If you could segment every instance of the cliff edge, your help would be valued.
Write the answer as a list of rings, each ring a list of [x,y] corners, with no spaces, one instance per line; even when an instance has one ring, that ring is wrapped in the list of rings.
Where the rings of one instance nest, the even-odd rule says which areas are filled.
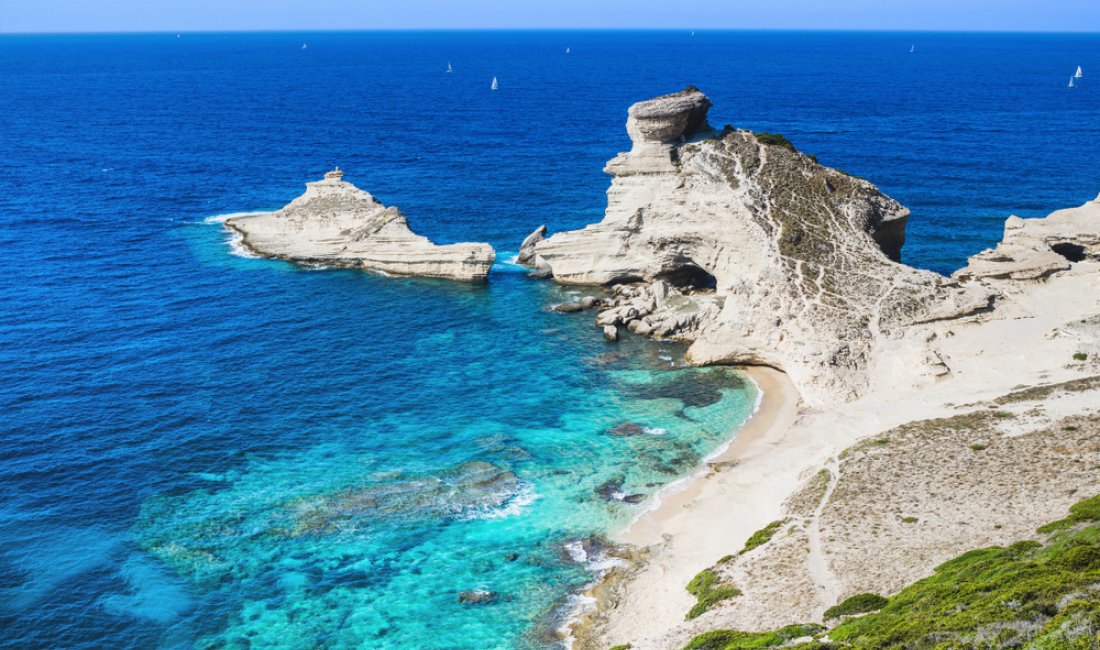
[[[913,323],[960,318],[988,310],[995,294],[982,284],[963,286],[955,280],[899,264],[908,210],[867,181],[821,165],[780,136],[733,129],[713,130],[706,120],[711,101],[695,88],[633,104],[626,123],[633,149],[612,159],[604,170],[612,176],[605,219],[595,225],[531,241],[520,254],[537,272],[565,284],[618,286],[597,321],[600,326],[624,326],[638,333],[693,342],[687,356],[692,363],[764,364],[787,372],[809,404],[847,402],[866,392],[878,351],[903,335],[902,328]],[[942,370],[938,359],[916,355],[915,373],[933,380]]]

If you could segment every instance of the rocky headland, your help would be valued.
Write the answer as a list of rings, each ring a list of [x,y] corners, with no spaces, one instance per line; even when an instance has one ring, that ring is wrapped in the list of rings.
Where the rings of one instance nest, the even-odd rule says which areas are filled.
[[[995,292],[898,263],[909,211],[867,181],[821,165],[779,136],[727,128],[717,132],[706,121],[711,102],[698,90],[691,89],[632,105],[626,127],[634,147],[611,160],[604,170],[612,176],[605,219],[583,229],[545,237],[542,228],[524,242],[519,260],[559,283],[616,287],[597,319],[600,326],[624,326],[637,333],[690,341],[689,362],[765,365],[786,371],[810,404],[846,402],[865,393],[882,349],[896,350],[907,326],[917,323],[963,318],[990,309]],[[913,370],[931,379],[943,372],[938,358],[915,359]]]
[[[687,482],[667,491],[613,541],[630,546],[631,567],[615,570],[591,591],[597,604],[571,627],[576,647],[644,649],[786,647],[1095,647],[1100,616],[1100,502],[1100,444],[1100,200],[1037,219],[1008,218],[1003,240],[948,278],[900,263],[907,210],[865,181],[820,165],[780,136],[709,127],[707,97],[693,89],[633,105],[626,124],[634,146],[607,164],[612,180],[605,219],[578,231],[531,234],[520,256],[536,274],[562,283],[605,286],[605,296],[587,301],[609,340],[621,327],[643,335],[689,341],[688,361],[771,366],[748,370],[764,392],[760,409],[726,450]]]
[[[492,247],[483,243],[463,243],[436,245],[426,238],[411,231],[405,216],[398,208],[385,206],[369,193],[343,180],[343,172],[337,169],[325,174],[324,180],[307,183],[306,192],[278,211],[225,220],[226,227],[241,234],[244,247],[262,256],[302,263],[361,268],[393,275],[437,278],[468,282],[485,282],[495,257]]]

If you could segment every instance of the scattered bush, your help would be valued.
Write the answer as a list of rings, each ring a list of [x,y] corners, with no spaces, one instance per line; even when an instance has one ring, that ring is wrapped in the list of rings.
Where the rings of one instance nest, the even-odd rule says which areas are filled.
[[[1041,534],[1048,534],[1069,528],[1079,523],[1086,521],[1100,521],[1100,495],[1079,502],[1070,508],[1070,516],[1058,521],[1052,522],[1038,528],[1037,532]]]
[[[741,592],[734,586],[722,583],[718,575],[711,569],[705,569],[694,577],[685,588],[691,594],[697,598],[697,603],[690,609],[685,618],[689,620],[694,619],[708,610],[715,604],[721,601],[738,596]]]
[[[974,443],[969,446],[970,449],[974,451],[982,451],[988,448],[988,445],[981,443]]]
[[[621,644],[612,647],[608,650],[629,650],[632,648],[631,644]]]
[[[683,650],[740,650],[754,648],[763,648],[780,646],[793,639],[814,635],[824,631],[825,627],[815,624],[797,624],[787,626],[776,631],[760,632],[744,632],[732,630],[718,630],[705,633],[695,637]]]
[[[1081,352],[1073,354],[1073,359],[1077,361],[1086,361],[1088,357],[1089,356],[1085,353],[1079,353]]]
[[[744,548],[740,551],[740,555],[746,553],[762,545],[770,540],[783,524],[784,522],[782,520],[769,523],[766,527],[755,532],[746,542]]]
[[[826,619],[832,619],[844,616],[864,613],[879,610],[886,606],[889,601],[885,598],[877,594],[869,593],[863,593],[849,597],[837,605],[826,610],[824,617]]]
[[[782,147],[792,152],[797,152],[797,150],[793,144],[784,136],[780,134],[776,134],[762,132],[754,134],[760,144]]]
[[[901,519],[902,523],[910,524],[915,523],[919,521],[917,517],[910,516],[906,516]]]
[[[1069,516],[1055,524],[1068,531],[1050,538],[1044,543],[1027,539],[1008,546],[970,550],[936,567],[933,575],[909,585],[888,599],[872,594],[856,595],[828,611],[826,618],[869,611],[863,616],[846,619],[828,631],[829,646],[815,640],[786,647],[804,650],[827,648],[893,650],[921,648],[981,648],[1026,647],[1035,650],[1090,650],[1097,647],[1097,632],[1100,628],[1100,601],[1094,587],[1100,584],[1100,495],[1071,506]],[[686,648],[692,650],[735,650],[781,646],[784,629],[771,632],[712,631],[696,637]],[[787,635],[786,640],[821,633],[823,629],[809,629]]]

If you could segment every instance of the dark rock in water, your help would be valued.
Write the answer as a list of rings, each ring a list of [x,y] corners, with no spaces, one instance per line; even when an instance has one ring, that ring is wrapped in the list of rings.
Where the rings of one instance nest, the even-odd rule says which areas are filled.
[[[605,482],[595,489],[595,493],[607,501],[617,500],[615,494],[621,494],[625,477],[618,476]]]
[[[603,306],[603,301],[601,298],[593,296],[584,296],[578,303],[585,309],[591,309],[597,307]]]
[[[508,562],[512,562],[516,561],[519,557],[519,553],[509,553],[504,556],[504,559]]]
[[[607,431],[612,435],[623,437],[630,437],[643,434],[645,430],[643,426],[633,423],[628,422],[617,425],[609,430]]]
[[[478,589],[460,591],[458,595],[458,602],[462,604],[473,605],[484,605],[491,604],[497,601],[498,597],[497,593],[493,591]]]
[[[670,380],[633,386],[626,388],[635,396],[642,399],[656,399],[669,398],[681,400],[686,407],[705,407],[719,402],[722,398],[722,389],[742,389],[745,383],[737,376],[731,373],[719,372],[675,372]]]
[[[583,311],[584,308],[582,304],[578,302],[571,302],[569,303],[563,303],[552,306],[551,310],[555,312],[564,313],[573,313]]]
[[[646,496],[645,494],[639,494],[633,494],[625,496],[622,501],[629,504],[636,504],[641,502],[645,500]]]

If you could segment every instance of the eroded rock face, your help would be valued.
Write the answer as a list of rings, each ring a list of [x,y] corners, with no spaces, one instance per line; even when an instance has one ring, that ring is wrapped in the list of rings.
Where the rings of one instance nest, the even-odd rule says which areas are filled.
[[[263,256],[299,262],[358,267],[397,275],[439,278],[470,282],[484,282],[496,255],[490,245],[482,243],[464,243],[437,245],[410,230],[405,216],[395,207],[386,207],[370,194],[343,180],[343,173],[336,169],[320,181],[307,183],[307,191],[279,211],[227,220],[226,226],[242,235],[244,246]]]
[[[772,144],[745,130],[712,131],[705,119],[710,100],[694,89],[637,104],[630,108],[627,130],[635,144],[630,152],[617,155],[604,169],[613,176],[604,220],[580,230],[558,233],[534,244],[533,266],[546,271],[559,283],[591,285],[631,285],[617,289],[596,322],[601,326],[624,325],[636,333],[692,341],[687,358],[697,364],[730,363],[767,364],[788,372],[809,403],[829,403],[858,397],[866,387],[875,349],[908,324],[963,316],[988,308],[991,292],[982,287],[963,288],[951,280],[897,263],[909,211],[866,181],[826,167],[782,144]]]
[[[1100,197],[1076,208],[1059,210],[1043,218],[1028,219],[1012,216],[1006,221],[1002,240],[995,248],[986,250],[970,258],[966,267],[958,271],[952,276],[964,282],[978,281],[1041,281],[1056,273],[1069,269],[1073,263],[1089,260],[1100,261]]]

